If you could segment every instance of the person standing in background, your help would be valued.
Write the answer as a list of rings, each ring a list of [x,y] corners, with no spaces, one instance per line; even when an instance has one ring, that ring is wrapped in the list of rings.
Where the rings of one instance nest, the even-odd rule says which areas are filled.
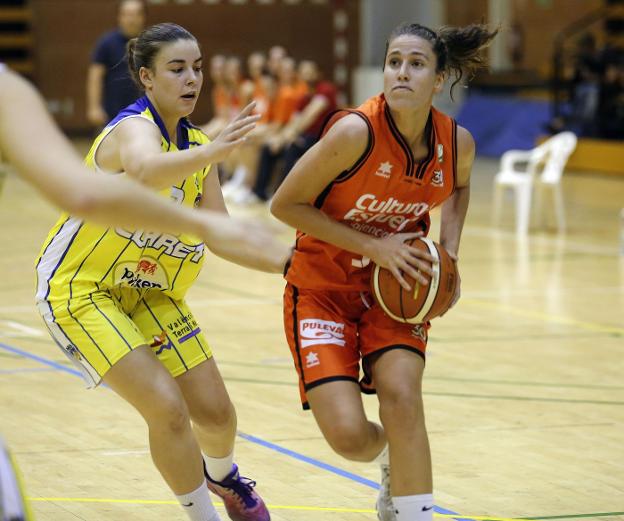
[[[120,0],[117,5],[118,27],[100,37],[94,49],[87,77],[87,118],[90,124],[99,129],[109,121],[121,110],[136,100],[141,95],[129,74],[126,53],[127,42],[138,35],[144,29],[146,14],[146,3],[142,0]]]

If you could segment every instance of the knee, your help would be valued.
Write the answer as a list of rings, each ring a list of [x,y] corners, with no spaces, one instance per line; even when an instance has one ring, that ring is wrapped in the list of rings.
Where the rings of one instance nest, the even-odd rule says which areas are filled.
[[[188,409],[185,402],[181,397],[173,396],[157,397],[158,404],[144,416],[150,429],[157,429],[163,431],[168,431],[172,434],[180,433],[190,428],[190,417]]]
[[[236,415],[233,404],[228,400],[213,404],[205,404],[194,409],[192,415],[193,423],[202,428],[212,429],[210,430],[228,428],[236,422]]]
[[[420,389],[416,389],[409,385],[402,385],[400,384],[393,388],[385,390],[380,396],[380,417],[385,427],[391,424],[413,428],[418,425],[424,425],[424,412],[422,398],[422,393]]]
[[[327,440],[334,451],[346,459],[357,461],[369,461],[367,451],[369,444],[369,431],[366,424],[343,422],[336,422],[324,433]]]

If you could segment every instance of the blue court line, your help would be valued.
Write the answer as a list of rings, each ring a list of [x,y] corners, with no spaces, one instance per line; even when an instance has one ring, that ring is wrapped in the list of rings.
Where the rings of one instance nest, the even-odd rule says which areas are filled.
[[[309,464],[377,490],[379,489],[379,484],[365,478],[322,462],[312,458],[248,434],[243,433],[239,431],[238,434],[243,439]],[[8,345],[0,342],[0,348],[10,352],[36,361],[58,370],[80,377],[82,379],[81,373],[58,363],[30,353],[26,351]],[[456,515],[457,513],[447,509],[434,505],[434,511],[443,514]],[[463,518],[457,517],[457,521],[471,521],[470,518]]]
[[[379,484],[363,477],[322,462],[270,442],[242,432],[238,431],[238,436],[244,439],[293,458],[315,466],[321,469],[351,480],[377,490],[381,487]],[[454,512],[435,505],[434,510],[438,513],[452,515],[457,514]]]
[[[60,371],[63,371],[78,377],[83,378],[80,372],[74,369],[65,366],[56,362],[38,356],[0,342],[0,348],[23,357],[31,359]]]
[[[248,434],[238,431],[237,433],[241,438],[286,455],[325,470],[367,486],[377,490],[381,486],[377,483],[357,475],[309,457],[286,448]]]

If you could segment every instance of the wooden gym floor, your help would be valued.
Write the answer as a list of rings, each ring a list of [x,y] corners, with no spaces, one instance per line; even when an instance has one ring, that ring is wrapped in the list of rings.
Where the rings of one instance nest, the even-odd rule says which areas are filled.
[[[624,519],[624,257],[619,255],[620,209],[624,204],[624,179],[567,173],[563,180],[569,229],[561,237],[550,231],[533,231],[527,241],[515,240],[509,199],[507,219],[499,230],[491,228],[489,219],[492,178],[498,163],[480,159],[475,166],[471,207],[459,256],[464,295],[455,310],[433,323],[425,382],[425,401],[434,461],[436,518],[459,517],[482,520],[537,519]],[[146,430],[138,415],[106,388],[88,392],[47,335],[33,305],[33,260],[57,213],[17,177],[8,176],[0,204],[0,430],[21,467],[37,521],[184,520],[184,515],[150,461],[146,445]],[[282,278],[244,270],[211,256],[188,300],[209,339],[238,412],[240,433],[235,454],[244,474],[254,477],[276,521],[373,521],[378,472],[374,464],[354,464],[334,456],[319,433],[311,414],[300,410],[295,375],[283,335],[281,313]],[[236,213],[266,217],[266,209],[233,209]],[[376,419],[376,397],[364,397],[367,411]]]

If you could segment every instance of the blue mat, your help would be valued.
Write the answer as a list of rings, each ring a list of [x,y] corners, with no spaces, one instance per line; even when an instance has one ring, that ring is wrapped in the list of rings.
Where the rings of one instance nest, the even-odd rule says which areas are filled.
[[[507,150],[514,149],[529,150],[535,146],[537,137],[546,133],[545,127],[551,118],[551,104],[546,101],[538,101],[521,99],[512,97],[490,96],[479,94],[472,94],[467,97],[456,118],[459,125],[464,127],[471,132],[476,142],[478,156],[499,157]]]

